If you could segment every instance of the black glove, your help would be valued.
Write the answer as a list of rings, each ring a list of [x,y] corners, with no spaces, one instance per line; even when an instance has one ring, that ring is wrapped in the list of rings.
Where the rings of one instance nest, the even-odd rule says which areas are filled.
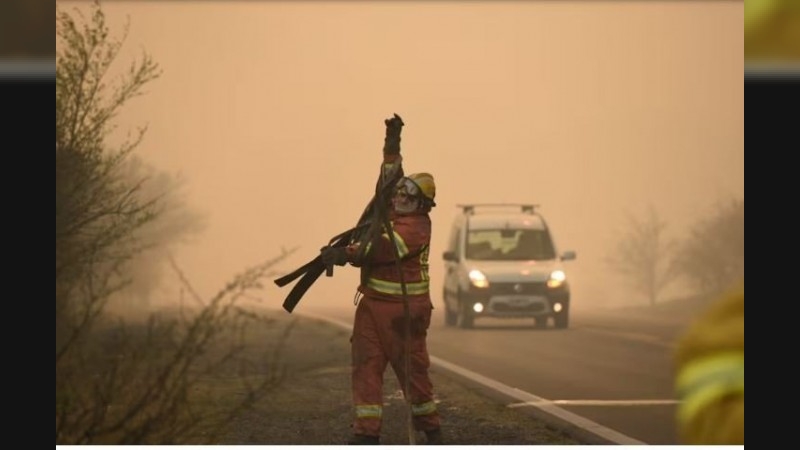
[[[321,248],[321,259],[325,266],[330,267],[334,265],[342,266],[347,263],[347,257],[346,252],[344,247],[334,247],[326,246]]]
[[[400,143],[401,139],[400,136],[404,123],[399,115],[395,113],[393,117],[385,120],[386,132],[385,141],[383,150],[384,154],[396,155],[400,153]]]

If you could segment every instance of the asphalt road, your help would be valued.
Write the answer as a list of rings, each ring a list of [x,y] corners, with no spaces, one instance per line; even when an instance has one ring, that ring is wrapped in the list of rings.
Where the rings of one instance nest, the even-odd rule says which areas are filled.
[[[439,309],[435,310],[429,336],[429,349],[434,363],[492,391],[511,408],[553,419],[556,424],[598,437],[598,443],[667,445],[678,445],[674,419],[677,402],[673,393],[672,351],[676,338],[696,315],[699,306],[694,304],[687,308],[640,308],[598,311],[573,311],[569,330],[535,329],[532,320],[510,320],[490,319],[478,320],[474,329],[465,330],[445,326]],[[352,309],[328,310],[317,309],[304,312],[329,318],[348,328],[352,322]]]

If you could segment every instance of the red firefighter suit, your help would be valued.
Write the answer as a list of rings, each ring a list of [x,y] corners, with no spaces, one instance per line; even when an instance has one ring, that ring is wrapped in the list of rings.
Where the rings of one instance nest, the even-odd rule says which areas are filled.
[[[358,435],[379,436],[382,423],[383,391],[384,373],[389,363],[402,387],[406,389],[407,375],[410,392],[403,392],[410,399],[414,428],[419,431],[439,430],[440,418],[434,399],[432,383],[428,373],[430,362],[426,341],[433,307],[429,293],[429,251],[431,235],[431,222],[427,207],[400,214],[393,207],[389,214],[391,230],[384,229],[381,237],[373,239],[360,264],[362,273],[359,293],[363,295],[357,306],[351,339],[352,351],[352,392],[355,409],[353,432]],[[405,283],[410,323],[406,327],[403,287]],[[410,357],[406,374],[406,333],[408,333]],[[357,250],[348,247],[348,259],[352,258]]]

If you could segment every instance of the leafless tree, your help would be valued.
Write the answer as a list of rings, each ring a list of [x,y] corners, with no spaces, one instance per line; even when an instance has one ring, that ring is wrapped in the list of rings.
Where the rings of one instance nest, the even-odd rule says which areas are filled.
[[[121,176],[120,172],[127,157],[140,141],[146,130],[139,129],[137,134],[117,148],[108,148],[107,136],[114,129],[113,118],[127,101],[140,94],[143,86],[160,75],[159,67],[147,54],[131,65],[127,75],[111,86],[104,80],[123,42],[110,37],[100,5],[94,2],[90,21],[75,21],[71,15],[57,9],[56,20],[57,51],[56,64],[56,356],[58,360],[98,316],[110,295],[126,284],[125,278],[119,276],[123,265],[141,249],[134,232],[157,215],[157,199],[139,196],[142,180],[130,181]]]
[[[637,292],[644,295],[650,305],[655,304],[666,287],[675,280],[676,275],[671,268],[671,259],[675,246],[674,241],[667,240],[665,233],[668,224],[661,219],[653,206],[649,205],[645,217],[639,218],[629,214],[627,218],[627,227],[621,237],[616,241],[614,249],[606,256],[605,261],[613,271],[622,276],[629,285]]]
[[[99,2],[93,2],[89,21],[76,8],[74,16],[56,8],[57,57],[56,62],[56,444],[152,444],[213,443],[231,418],[268,393],[282,381],[280,351],[292,325],[277,330],[270,317],[240,306],[240,299],[259,287],[274,265],[292,252],[287,251],[239,274],[208,301],[198,296],[175,263],[173,268],[187,294],[181,308],[152,314],[146,322],[127,323],[105,313],[108,299],[130,282],[134,259],[145,249],[163,246],[165,238],[174,239],[192,227],[179,218],[165,220],[164,207],[175,210],[175,199],[158,190],[172,187],[170,179],[146,185],[150,171],[138,169],[130,155],[145,133],[143,128],[118,148],[110,148],[107,138],[118,110],[160,74],[157,64],[145,53],[116,84],[108,84],[105,77],[121,46],[110,34]],[[235,383],[229,395],[220,397],[205,393],[210,382]]]
[[[716,294],[728,288],[734,283],[744,277],[744,199],[731,198],[720,202],[711,213],[693,226],[688,237],[680,247],[675,258],[674,267],[677,272],[702,294]]]

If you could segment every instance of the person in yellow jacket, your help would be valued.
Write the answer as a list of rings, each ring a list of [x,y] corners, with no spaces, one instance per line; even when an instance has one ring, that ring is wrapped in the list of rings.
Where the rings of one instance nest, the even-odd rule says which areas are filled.
[[[744,0],[744,57],[746,63],[755,64],[790,64],[797,65],[800,61],[800,1],[794,0]]]
[[[682,444],[697,445],[744,445],[744,282],[743,280],[714,303],[678,340],[675,355],[675,390],[680,401],[677,411],[678,436]]]

